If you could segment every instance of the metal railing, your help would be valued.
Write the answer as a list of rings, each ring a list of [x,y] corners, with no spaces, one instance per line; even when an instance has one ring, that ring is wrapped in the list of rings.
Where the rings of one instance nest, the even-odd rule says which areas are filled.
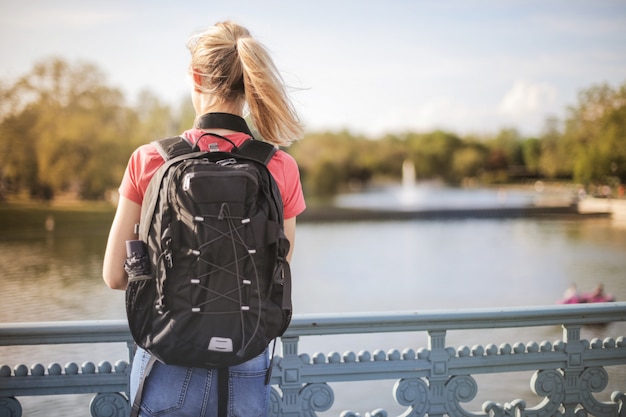
[[[606,388],[609,378],[605,367],[626,365],[626,339],[625,335],[589,340],[581,339],[582,326],[626,321],[626,302],[558,306],[389,313],[318,315],[297,315],[281,340],[282,354],[275,357],[273,365],[270,416],[314,416],[331,408],[334,402],[334,393],[329,383],[342,381],[395,380],[393,394],[397,403],[407,408],[402,416],[555,416],[626,416],[626,396],[620,391],[613,392],[610,403],[599,401],[593,396]],[[47,366],[37,363],[29,367],[23,364],[0,366],[0,416],[21,417],[22,409],[18,398],[24,396],[96,393],[90,405],[91,416],[128,416],[128,382],[133,344],[125,321],[85,321],[79,322],[16,323],[0,324],[0,346],[108,343],[127,343],[129,357],[112,364],[108,362],[59,365],[55,363]],[[427,332],[428,346],[415,350],[368,351],[310,355],[298,352],[300,337],[392,332]],[[486,401],[480,411],[466,411],[462,405],[474,399],[478,385],[473,375],[506,373],[518,371],[535,371],[530,381],[532,390],[542,401],[536,406],[527,408],[524,399],[516,399],[504,404]],[[499,345],[448,347],[445,334],[452,330],[495,329],[547,326],[562,325],[564,339],[552,342],[503,343]],[[381,408],[365,414],[371,417],[384,417],[389,414]],[[358,417],[356,413],[345,410],[341,417]]]

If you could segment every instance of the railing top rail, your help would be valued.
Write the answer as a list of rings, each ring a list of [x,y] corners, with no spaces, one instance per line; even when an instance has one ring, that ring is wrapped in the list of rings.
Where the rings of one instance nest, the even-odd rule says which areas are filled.
[[[285,337],[296,336],[421,331],[451,330],[569,325],[598,324],[619,321],[626,321],[626,302],[615,302],[574,305],[565,305],[495,308],[398,312],[340,313],[295,315],[286,333]],[[0,346],[54,344],[95,343],[126,342],[131,340],[127,322],[123,320],[97,321],[0,323]]]
[[[299,315],[295,316],[285,336],[294,336],[394,332],[452,330],[522,327],[579,324],[600,324],[618,321],[626,321],[626,302],[612,302],[610,303],[592,303],[588,304],[514,307],[403,312],[322,314]]]
[[[0,324],[0,346],[22,345],[63,344],[127,342],[132,339],[126,320],[95,320],[91,321],[71,321],[4,323]]]

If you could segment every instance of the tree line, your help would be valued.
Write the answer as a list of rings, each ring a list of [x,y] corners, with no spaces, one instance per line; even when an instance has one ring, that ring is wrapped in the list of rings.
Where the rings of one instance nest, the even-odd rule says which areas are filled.
[[[407,132],[403,134],[391,134],[375,139],[352,135],[348,132],[332,133],[310,133],[290,149],[301,167],[303,184],[310,195],[327,196],[375,182],[398,181],[401,177],[402,165],[405,160],[413,162],[418,180],[441,180],[452,186],[472,184],[506,184],[541,180],[577,183],[591,191],[607,184],[614,193],[626,180],[626,83],[617,88],[613,88],[606,84],[595,85],[579,92],[578,103],[567,109],[567,117],[562,121],[555,118],[547,118],[542,133],[535,137],[523,137],[516,129],[506,128],[494,134],[481,136],[472,135],[460,136],[454,133],[438,130],[425,133]]]
[[[568,109],[566,120],[547,119],[544,131],[537,137],[523,137],[516,129],[503,129],[493,135],[463,136],[440,130],[425,133],[409,132],[373,138],[343,132],[311,132],[287,150],[299,163],[306,197],[329,197],[337,193],[377,182],[399,181],[404,160],[414,162],[418,179],[439,179],[451,185],[462,185],[468,182],[488,184],[517,182],[532,179],[571,181],[588,186],[609,185],[615,188],[626,181],[626,83],[616,88],[604,84],[594,85],[580,92],[577,103]],[[109,86],[103,73],[94,65],[87,63],[71,64],[61,59],[53,58],[35,64],[30,72],[12,82],[0,81],[0,199],[13,195],[23,195],[46,200],[67,194],[84,199],[101,199],[118,186],[131,152],[139,145],[159,137],[177,134],[192,125],[195,115],[189,99],[182,99],[177,109],[167,105],[149,91],[140,92],[135,104],[130,105],[119,89]]]

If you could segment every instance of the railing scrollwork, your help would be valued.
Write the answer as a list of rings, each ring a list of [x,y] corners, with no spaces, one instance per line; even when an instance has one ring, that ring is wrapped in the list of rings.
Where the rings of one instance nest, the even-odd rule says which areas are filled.
[[[281,340],[282,352],[274,358],[270,399],[270,415],[284,417],[313,417],[334,407],[335,395],[330,383],[372,380],[395,380],[392,397],[398,405],[406,408],[401,417],[441,416],[464,417],[544,417],[553,416],[576,417],[626,417],[626,395],[621,391],[612,392],[610,402],[599,401],[594,395],[603,392],[610,382],[606,367],[626,365],[626,340],[624,335],[590,340],[581,339],[581,328],[586,325],[626,321],[626,303],[607,303],[603,304],[432,312],[323,315],[297,316]],[[129,354],[128,361],[75,364],[27,365],[0,366],[0,416],[22,417],[19,396],[95,393],[89,408],[93,417],[120,417],[129,415],[128,382],[133,346],[125,321],[105,322],[37,323],[0,324],[0,346],[70,343],[127,342]],[[428,346],[413,350],[367,351],[310,355],[298,352],[300,337],[381,332],[427,332]],[[445,342],[448,330],[487,329],[544,326],[562,325],[563,340],[537,343],[532,341],[482,345],[451,347]],[[475,399],[479,388],[474,375],[534,371],[529,383],[537,405],[527,406],[528,399],[515,399],[503,404],[487,400],[479,411],[467,411],[465,405]],[[390,417],[386,409],[378,408],[367,411],[344,410],[339,417]]]

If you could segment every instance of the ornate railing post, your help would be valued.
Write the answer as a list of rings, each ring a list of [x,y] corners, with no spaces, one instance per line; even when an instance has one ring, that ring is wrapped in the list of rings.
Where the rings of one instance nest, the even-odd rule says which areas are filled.
[[[274,370],[278,370],[279,386],[282,396],[273,388],[271,392],[271,402],[270,415],[284,417],[316,417],[316,411],[324,411],[330,408],[334,401],[334,395],[330,387],[325,383],[306,383],[304,377],[305,369],[311,369],[310,356],[305,354],[299,356],[298,351],[299,336],[283,336],[281,340],[283,349],[283,356],[278,358]]]
[[[566,417],[575,416],[576,408],[580,402],[580,390],[579,379],[581,374],[584,370],[583,355],[585,348],[580,339],[581,325],[563,325],[563,339],[565,343],[565,352],[567,356],[567,361],[566,366],[563,370],[564,380],[564,397],[562,401],[565,410],[564,415]]]
[[[274,389],[272,394],[272,404],[271,408],[273,415],[286,417],[293,416],[295,417],[300,415],[301,402],[299,395],[303,385],[300,378],[302,365],[302,362],[298,356],[298,349],[299,337],[284,337],[281,339],[283,354],[275,368],[280,370],[280,380],[279,387],[283,396],[279,396]]]
[[[430,351],[429,361],[431,366],[429,381],[429,416],[436,417],[443,416],[446,412],[447,397],[446,392],[446,384],[449,378],[448,369],[448,365],[449,355],[445,348],[445,341],[446,331],[428,331],[428,347]]]
[[[563,335],[565,343],[565,351],[567,355],[567,364],[563,370],[563,398],[564,416],[568,417],[577,415],[578,408],[582,408],[594,415],[617,415],[621,402],[623,406],[623,398],[614,400],[615,404],[603,403],[596,400],[593,396],[592,392],[600,392],[607,386],[609,378],[605,369],[601,366],[586,366],[584,359],[584,352],[591,349],[615,348],[615,342],[612,338],[604,341],[595,340],[590,343],[580,339],[581,325],[563,325]]]

